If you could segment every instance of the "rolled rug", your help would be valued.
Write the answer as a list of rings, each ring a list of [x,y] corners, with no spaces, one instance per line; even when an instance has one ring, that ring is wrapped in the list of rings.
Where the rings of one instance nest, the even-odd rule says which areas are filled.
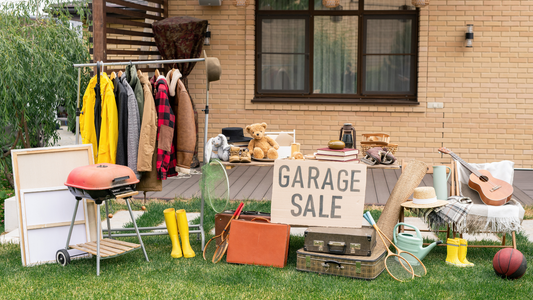
[[[405,201],[414,191],[414,190],[420,183],[427,172],[428,168],[426,164],[422,161],[412,160],[408,164],[402,171],[402,173],[399,178],[388,199],[384,209],[379,218],[377,225],[386,236],[391,240],[393,239],[393,230],[398,221],[400,212],[402,210],[401,203]],[[378,250],[382,250],[377,247],[385,247],[379,243],[375,246]],[[387,247],[391,245],[386,241]]]

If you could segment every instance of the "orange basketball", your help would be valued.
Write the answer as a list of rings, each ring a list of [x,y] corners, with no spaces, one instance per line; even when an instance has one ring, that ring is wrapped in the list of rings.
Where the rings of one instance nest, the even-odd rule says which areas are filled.
[[[525,258],[521,252],[515,249],[511,248],[506,248],[497,252],[493,260],[493,268],[497,275],[503,278],[510,279],[516,279],[521,278],[525,274],[527,267],[527,262]]]

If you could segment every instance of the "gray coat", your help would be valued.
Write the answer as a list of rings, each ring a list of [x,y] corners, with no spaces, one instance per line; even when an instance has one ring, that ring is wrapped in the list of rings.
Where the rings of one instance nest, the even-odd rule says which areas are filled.
[[[140,120],[143,118],[144,100],[143,88],[141,83],[138,77],[137,72],[135,65],[128,65],[126,68],[126,72],[125,72],[128,83],[132,89],[134,93],[137,103],[137,104]]]
[[[121,82],[126,89],[128,98],[127,110],[128,108],[128,115],[127,146],[127,163],[128,167],[132,169],[136,176],[139,180],[141,176],[137,169],[137,161],[139,141],[140,131],[140,119],[137,101],[133,90],[129,84],[126,79],[126,73],[123,73],[121,77]]]

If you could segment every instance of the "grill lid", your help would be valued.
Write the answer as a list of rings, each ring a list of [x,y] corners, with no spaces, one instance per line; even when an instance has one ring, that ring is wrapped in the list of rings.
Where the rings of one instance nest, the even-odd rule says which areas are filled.
[[[114,188],[125,185],[135,184],[139,182],[134,173],[129,167],[125,166],[106,163],[102,163],[100,164],[90,165],[78,167],[74,169],[70,172],[65,185],[71,187],[87,190],[102,190]]]

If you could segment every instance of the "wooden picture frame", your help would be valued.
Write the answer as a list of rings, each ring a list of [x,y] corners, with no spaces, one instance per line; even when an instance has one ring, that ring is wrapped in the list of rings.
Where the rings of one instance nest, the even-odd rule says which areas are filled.
[[[65,248],[68,235],[75,207],[77,201],[68,190],[66,186],[32,189],[24,189],[20,190],[21,199],[19,213],[22,217],[21,238],[21,256],[24,256],[23,262],[25,266],[29,266],[47,263],[55,263],[57,250]],[[71,244],[76,244],[85,243],[89,241],[90,232],[87,220],[88,218],[86,200],[83,198],[79,204],[74,225],[72,229]],[[81,256],[86,257],[82,251],[76,250],[69,250],[71,256]]]
[[[23,228],[23,219],[21,205],[21,190],[44,189],[63,186],[66,181],[69,174],[74,168],[94,164],[94,159],[92,145],[88,144],[74,145],[56,147],[23,149],[11,150],[17,208],[19,224],[21,253],[22,262],[24,266],[28,265],[26,258],[26,246],[24,242],[27,238],[24,233]],[[95,242],[98,236],[96,226],[98,221],[96,217],[97,207],[95,203],[91,200],[87,200],[87,207],[88,223],[90,240]],[[73,211],[68,214],[72,219]],[[76,201],[72,195],[72,202]]]

